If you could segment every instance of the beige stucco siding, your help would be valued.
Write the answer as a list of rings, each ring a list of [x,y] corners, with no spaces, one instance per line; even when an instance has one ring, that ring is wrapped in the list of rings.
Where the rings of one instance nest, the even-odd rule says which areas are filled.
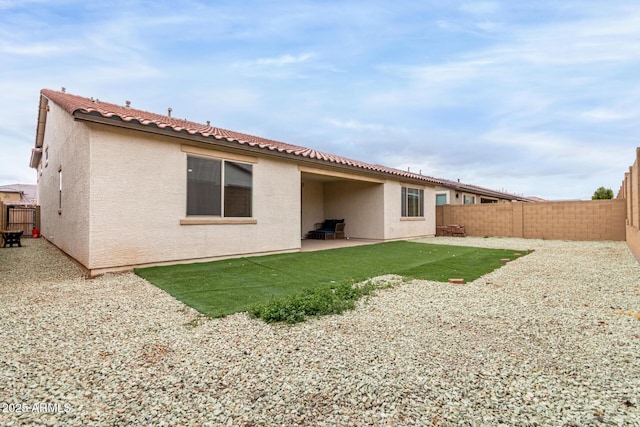
[[[301,190],[301,194],[302,198],[301,203],[301,234],[302,238],[305,238],[307,233],[314,229],[315,224],[324,221],[325,217],[324,208],[324,183],[320,181],[308,180],[303,180]]]
[[[46,164],[40,176],[38,189],[42,215],[42,234],[96,275],[111,270],[166,263],[199,261],[225,257],[300,250],[301,240],[314,224],[325,219],[345,219],[347,237],[384,240],[418,237],[435,234],[435,193],[433,187],[411,184],[424,189],[424,218],[401,218],[401,182],[335,168],[322,168],[256,151],[235,148],[233,144],[215,149],[188,138],[178,138],[77,120],[51,102],[44,134],[43,160]],[[247,218],[187,216],[187,156],[202,156],[252,165],[252,216]],[[63,176],[62,207],[58,213],[59,169]]]
[[[185,213],[178,202],[185,200],[184,164],[179,144],[148,135],[143,136],[122,130],[110,129],[106,131],[101,126],[93,125],[91,165],[92,171],[91,259],[88,268],[97,268],[145,263],[157,257],[161,260],[166,260],[174,246],[179,246],[169,230],[178,228],[175,220]]]
[[[71,116],[55,104],[50,102],[47,116],[45,137],[43,144],[42,167],[38,169],[38,200],[41,207],[41,233],[54,244],[84,265],[89,264],[89,249],[90,187],[89,183],[90,167],[90,132],[87,126],[73,121]],[[60,209],[59,197],[60,179],[59,171],[62,171],[62,208]]]
[[[384,187],[385,191],[384,218],[385,240],[409,238],[422,236],[435,235],[435,191],[434,187],[428,186],[422,186],[414,184],[404,184],[397,181],[387,181]],[[424,217],[420,218],[403,218],[401,215],[402,211],[401,206],[401,190],[402,186],[424,189]]]
[[[436,187],[436,192],[440,194],[444,193],[448,193],[448,204],[455,205],[460,205],[464,204],[464,197],[467,196],[472,197],[470,196],[475,196],[475,204],[480,203],[480,197],[477,195],[460,191],[456,191],[456,190],[443,187]]]
[[[506,203],[511,202],[511,198],[503,198],[493,195],[484,195],[477,193],[453,189],[445,187],[436,186],[436,193],[441,194],[448,193],[447,204],[453,205],[476,204],[482,204],[484,199],[484,203]],[[465,199],[468,201],[473,203],[465,203]]]
[[[337,181],[325,184],[324,197],[326,218],[345,219],[345,235],[352,238],[384,239],[384,215],[382,207],[384,203],[383,184],[353,181]]]
[[[21,198],[21,197],[20,193],[14,192],[0,192],[0,202],[20,202]]]
[[[116,131],[95,125],[93,129],[91,157],[92,178],[91,257],[88,267],[92,269],[174,261],[193,260],[273,251],[292,250],[300,247],[299,225],[300,221],[300,175],[295,164],[259,157],[253,166],[253,216],[243,223],[226,223],[183,225],[186,218],[187,154],[175,140],[122,130]],[[220,152],[210,152],[212,157],[221,158]]]

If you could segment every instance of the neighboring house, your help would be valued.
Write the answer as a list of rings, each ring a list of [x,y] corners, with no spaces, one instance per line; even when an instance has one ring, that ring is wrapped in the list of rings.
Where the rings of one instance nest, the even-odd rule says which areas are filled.
[[[548,201],[548,200],[535,196],[528,196],[528,199],[533,202],[544,202]]]
[[[494,203],[503,203],[517,201],[530,202],[534,201],[533,199],[504,192],[492,190],[476,186],[448,180],[440,180],[440,184],[435,188],[436,200],[436,206],[448,204],[454,205],[469,204]]]
[[[11,185],[0,186],[0,229],[10,229],[15,231],[22,230],[25,236],[31,236],[33,231],[38,225],[38,210],[36,203],[37,186],[26,184],[15,184]]]
[[[41,90],[35,147],[32,151],[30,166],[38,171],[38,200],[41,207],[41,234],[84,266],[92,274],[157,264],[200,261],[232,256],[298,251],[306,234],[316,223],[328,218],[345,219],[347,237],[382,240],[402,239],[435,234],[435,187],[441,180],[416,174],[361,162],[305,148],[166,116],[121,106],[51,90]]]
[[[13,205],[35,205],[36,203],[37,185],[21,184],[10,185],[0,186],[0,202]]]

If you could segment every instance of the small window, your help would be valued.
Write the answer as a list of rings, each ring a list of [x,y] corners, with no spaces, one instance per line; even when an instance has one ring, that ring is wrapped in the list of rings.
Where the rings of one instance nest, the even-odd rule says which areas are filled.
[[[187,161],[187,216],[194,216],[248,217],[252,216],[252,165],[243,163],[216,159],[188,156]]]
[[[424,217],[424,190],[415,188],[406,187],[402,187],[401,191],[402,195],[401,208],[402,214],[401,212],[402,217]]]
[[[62,169],[60,166],[58,170],[59,186],[59,205],[58,214],[61,214],[62,212]]]
[[[465,195],[464,196],[464,204],[475,204],[475,196]]]
[[[443,194],[445,193],[441,194],[436,194],[436,206],[444,205],[447,204],[447,194]]]

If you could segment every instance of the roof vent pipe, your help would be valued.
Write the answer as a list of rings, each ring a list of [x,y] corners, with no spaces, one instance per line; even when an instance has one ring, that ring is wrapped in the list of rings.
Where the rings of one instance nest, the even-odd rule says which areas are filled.
[[[61,91],[62,93],[66,93],[66,88],[65,87],[61,87]]]
[[[208,119],[206,122],[207,126],[210,126],[210,122]]]
[[[168,109],[168,117],[171,117],[172,109],[170,106]]]
[[[131,101],[127,100],[126,99],[125,104],[126,108],[130,108],[131,106]]]

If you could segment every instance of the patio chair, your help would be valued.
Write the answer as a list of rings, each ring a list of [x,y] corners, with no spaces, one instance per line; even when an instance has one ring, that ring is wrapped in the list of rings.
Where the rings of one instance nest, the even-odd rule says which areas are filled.
[[[328,238],[335,239],[339,237],[344,239],[345,235],[344,228],[345,230],[345,224],[344,219],[339,220],[337,219],[328,219],[321,223],[315,223],[315,229],[308,232],[308,238],[313,239],[321,239],[325,240]]]

